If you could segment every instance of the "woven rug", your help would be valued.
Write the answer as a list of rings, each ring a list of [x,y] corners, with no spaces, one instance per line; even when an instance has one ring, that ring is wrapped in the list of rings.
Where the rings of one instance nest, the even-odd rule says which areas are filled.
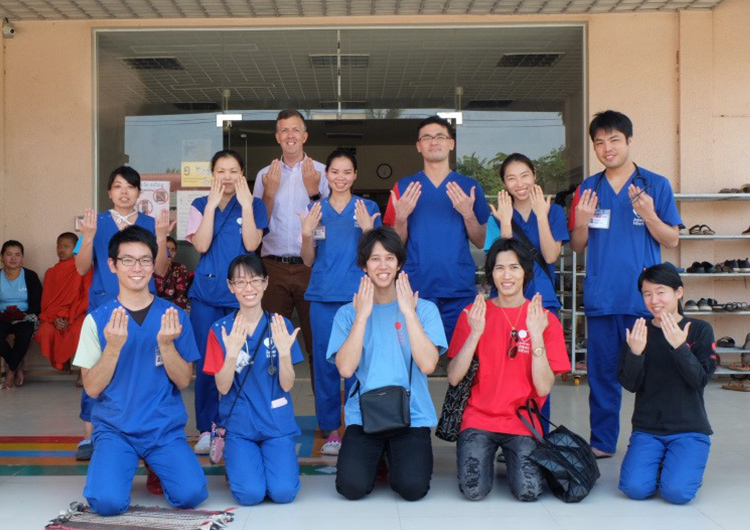
[[[102,517],[92,512],[89,507],[75,501],[67,511],[63,512],[44,528],[58,530],[223,530],[234,519],[230,511],[186,510],[171,508],[132,506],[124,513],[116,516]]]

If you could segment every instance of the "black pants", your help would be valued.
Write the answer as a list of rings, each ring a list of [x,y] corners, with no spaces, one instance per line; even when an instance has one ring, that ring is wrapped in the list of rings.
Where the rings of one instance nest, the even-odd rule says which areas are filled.
[[[25,321],[14,323],[0,321],[0,354],[6,361],[10,370],[15,372],[26,354],[34,332],[34,323]],[[8,335],[15,335],[14,343],[12,348],[6,339]]]
[[[380,460],[385,452],[388,463],[391,488],[406,500],[415,501],[424,497],[429,490],[433,466],[433,458],[431,444],[431,433],[428,427],[410,428],[383,435],[375,435],[365,434],[361,425],[350,425],[346,429],[338,457],[336,487],[338,493],[350,500],[360,499],[369,494],[373,489]]]

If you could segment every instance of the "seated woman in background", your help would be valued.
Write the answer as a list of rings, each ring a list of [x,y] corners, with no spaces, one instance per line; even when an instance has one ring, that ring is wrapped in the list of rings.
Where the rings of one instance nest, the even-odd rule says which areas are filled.
[[[668,262],[650,267],[639,276],[638,285],[647,308],[654,316],[650,321],[640,317],[628,333],[622,349],[618,378],[624,389],[636,393],[632,423],[633,429],[620,474],[619,489],[631,498],[639,500],[651,497],[658,489],[665,500],[675,504],[685,504],[694,498],[701,485],[709,453],[711,429],[704,404],[704,389],[715,369],[715,347],[713,330],[707,322],[683,316],[680,301],[683,295],[683,284],[677,269]]]
[[[3,267],[0,273],[0,354],[6,362],[6,376],[2,389],[11,389],[24,384],[24,373],[20,366],[26,354],[38,321],[38,316],[41,311],[42,286],[37,274],[33,271],[23,267],[24,247],[18,240],[7,240],[0,251]],[[14,335],[14,342],[12,347],[7,340],[8,335]]]
[[[168,235],[166,245],[168,253],[168,260],[167,271],[163,277],[158,275],[154,276],[157,293],[157,295],[170,301],[183,309],[188,310],[189,302],[187,294],[189,285],[189,272],[186,266],[173,260],[177,254],[177,244],[175,239]]]

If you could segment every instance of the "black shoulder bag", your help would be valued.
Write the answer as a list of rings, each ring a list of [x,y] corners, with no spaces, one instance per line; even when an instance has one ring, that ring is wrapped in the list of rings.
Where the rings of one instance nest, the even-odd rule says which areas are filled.
[[[396,385],[381,387],[360,394],[360,407],[363,431],[367,434],[379,434],[400,429],[411,427],[410,408],[410,392],[413,361],[413,356],[410,361],[409,376],[409,389]],[[360,392],[360,384],[357,380],[356,387],[352,394]]]
[[[527,247],[527,249],[533,258],[551,281],[552,283],[552,276],[549,268],[549,264],[547,264],[542,253],[528,238],[523,230],[515,220],[511,220],[512,226],[513,236],[520,242]]]

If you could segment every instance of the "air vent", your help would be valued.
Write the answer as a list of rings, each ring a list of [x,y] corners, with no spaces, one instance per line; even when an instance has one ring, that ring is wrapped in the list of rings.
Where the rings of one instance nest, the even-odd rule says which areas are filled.
[[[130,68],[136,70],[184,70],[184,68],[176,58],[172,57],[126,57],[124,58],[120,58],[120,61]]]
[[[369,68],[369,54],[341,54],[341,67],[358,68]],[[311,54],[309,57],[313,68],[335,68],[337,65],[337,54]]]
[[[193,112],[214,112],[219,110],[220,108],[219,104],[215,103],[175,103],[174,105],[177,109]]]
[[[504,54],[497,64],[497,67],[508,68],[548,68],[554,66],[564,54],[562,53],[519,53],[517,54]]]
[[[326,134],[329,139],[364,139],[364,134],[360,133],[330,133],[330,132]]]
[[[506,108],[512,104],[514,100],[470,100],[466,108],[468,110],[486,110],[501,109]]]

